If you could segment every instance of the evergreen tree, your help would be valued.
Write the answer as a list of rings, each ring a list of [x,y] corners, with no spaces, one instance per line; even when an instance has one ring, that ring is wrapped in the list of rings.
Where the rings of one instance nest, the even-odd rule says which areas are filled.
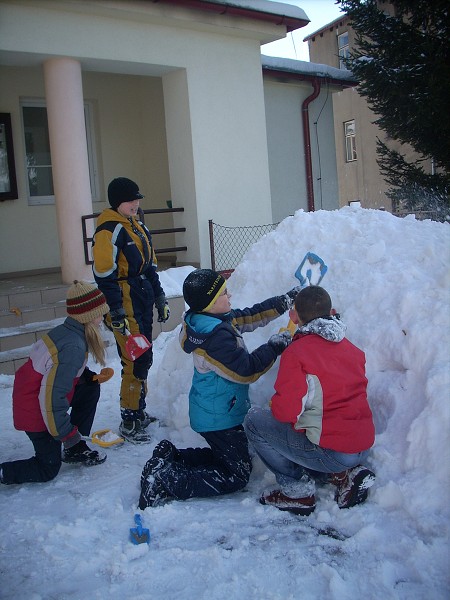
[[[450,204],[450,27],[448,0],[391,0],[394,10],[394,16],[387,14],[384,0],[337,0],[343,10],[347,13],[356,36],[356,46],[345,63],[359,81],[358,90],[376,114],[375,122],[391,139],[413,148],[419,155],[418,160],[407,162],[404,156],[405,145],[398,150],[377,139],[378,162],[382,173],[390,187],[388,195],[392,200],[394,209],[431,210],[442,218],[446,218]],[[425,159],[433,159],[433,172],[428,172],[422,167]]]

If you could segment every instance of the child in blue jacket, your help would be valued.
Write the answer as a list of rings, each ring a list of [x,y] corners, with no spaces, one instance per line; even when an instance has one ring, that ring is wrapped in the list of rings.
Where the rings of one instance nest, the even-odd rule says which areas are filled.
[[[249,385],[267,372],[291,340],[289,332],[272,335],[268,342],[249,353],[241,334],[266,325],[289,309],[299,288],[294,288],[285,295],[274,297],[246,309],[231,309],[230,296],[226,288],[226,279],[211,269],[197,269],[189,274],[183,285],[183,296],[189,308],[185,315],[179,341],[184,351],[193,355],[194,373],[189,398],[189,412],[191,427],[205,439],[209,447],[178,449],[168,440],[161,440],[144,467],[141,478],[140,509],[161,504],[171,499],[184,500],[195,497],[210,497],[234,492],[243,489],[248,482],[252,467],[247,438],[242,423],[250,407],[249,396]]]

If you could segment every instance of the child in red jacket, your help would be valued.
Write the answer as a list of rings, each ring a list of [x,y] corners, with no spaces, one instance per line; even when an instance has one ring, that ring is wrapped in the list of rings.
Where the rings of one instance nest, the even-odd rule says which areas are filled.
[[[98,363],[104,365],[105,349],[99,328],[104,316],[109,310],[105,296],[96,286],[86,282],[75,281],[67,293],[66,305],[68,316],[62,324],[52,329],[32,346],[29,360],[16,372],[13,390],[13,416],[15,428],[26,433],[34,447],[35,455],[27,459],[0,463],[0,483],[13,484],[32,482],[44,482],[54,479],[60,470],[61,462],[81,464],[91,466],[103,463],[106,459],[106,455],[90,449],[82,437],[90,434],[100,394],[100,384],[93,378],[95,374],[86,367],[89,351]]]
[[[310,515],[315,509],[315,481],[334,484],[337,488],[335,498],[340,508],[347,508],[364,502],[375,479],[374,473],[361,465],[374,442],[375,433],[371,410],[367,400],[364,353],[344,337],[346,327],[332,312],[331,298],[325,290],[318,286],[310,286],[300,291],[295,300],[295,309],[291,310],[290,317],[299,327],[291,343],[282,354],[270,411],[253,406],[243,423],[248,438],[265,465],[275,474],[279,489],[264,493],[260,499],[261,503],[302,515]]]

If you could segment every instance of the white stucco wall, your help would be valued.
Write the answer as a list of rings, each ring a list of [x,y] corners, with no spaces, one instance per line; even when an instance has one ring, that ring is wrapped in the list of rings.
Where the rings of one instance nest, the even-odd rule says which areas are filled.
[[[142,208],[164,208],[171,196],[166,143],[162,83],[160,78],[120,75],[88,72],[83,74],[84,99],[93,103],[96,153],[101,202],[95,202],[86,213],[99,212],[108,205],[106,195],[107,186],[112,177],[127,176],[138,182],[145,196],[141,203]],[[25,184],[26,176],[23,133],[19,103],[21,98],[45,99],[41,69],[37,67],[31,68],[0,67],[0,80],[2,87],[1,112],[11,113],[16,167],[19,191],[19,199],[0,203],[0,252],[2,257],[0,272],[9,273],[25,270],[56,268],[60,266],[60,255],[56,224],[56,213],[54,205],[29,206]],[[155,229],[172,227],[171,216],[159,215],[152,220],[148,217],[146,223]],[[173,236],[155,236],[155,243],[163,248],[174,244]],[[12,222],[20,223],[21,236],[17,237],[17,228],[7,225]],[[27,251],[23,239],[29,240],[33,248],[32,252]],[[78,230],[81,239],[81,223],[73,223],[73,227]]]
[[[300,209],[308,210],[304,140],[302,120],[302,103],[314,91],[309,81],[295,82],[291,79],[288,84],[266,77],[264,82],[269,158],[272,207],[274,222],[278,222]],[[316,210],[337,208],[339,204],[338,199],[338,188],[334,142],[334,132],[331,93],[324,85],[318,97],[308,106],[311,141],[311,152],[313,168],[313,182]]]
[[[163,83],[168,153],[170,165],[170,190],[174,206],[184,206],[189,211],[186,262],[200,262],[204,267],[209,264],[208,218],[227,226],[272,222],[263,87],[260,63],[260,40],[281,37],[285,34],[273,24],[247,22],[244,27],[239,21],[215,15],[193,24],[191,16],[180,11],[177,27],[169,26],[162,7],[151,3],[103,3],[108,9],[103,12],[102,3],[11,2],[0,0],[0,63],[35,64],[40,69],[43,58],[51,56],[70,56],[81,61],[85,83],[84,96],[89,97],[89,82],[94,88],[100,73],[165,77]],[[98,117],[100,126],[103,185],[119,173],[138,179],[143,173],[146,188],[153,169],[158,169],[148,154],[155,157],[155,149],[144,135],[150,126],[142,113],[152,109],[150,100],[147,107],[131,98],[133,93],[145,94],[146,83],[130,81],[131,85],[117,86],[112,82],[108,101],[99,103]],[[20,259],[21,269],[54,266],[58,263],[52,250],[53,259]],[[123,113],[117,121],[117,105],[127,108],[134,104],[136,109]],[[183,136],[190,129],[191,144],[184,144]],[[7,209],[15,215],[17,203],[13,201]],[[160,191],[161,195],[169,191],[166,180]],[[124,6],[129,13],[116,12],[116,6]],[[184,72],[184,82],[176,81],[179,71]],[[27,214],[28,208],[23,198],[21,209]],[[161,103],[157,103],[158,115],[162,119]],[[42,85],[36,72],[36,88]],[[93,80],[86,76],[90,70]],[[182,121],[181,131],[176,124]]]
[[[59,243],[57,235],[56,216],[54,206],[28,206],[26,191],[25,152],[23,140],[23,130],[19,102],[20,97],[26,98],[33,97],[41,98],[45,97],[44,84],[41,70],[33,68],[26,68],[19,70],[9,67],[0,67],[0,85],[1,91],[0,112],[10,113],[12,129],[16,172],[19,198],[15,200],[7,200],[0,203],[0,242],[1,272],[7,273],[16,271],[60,267]]]

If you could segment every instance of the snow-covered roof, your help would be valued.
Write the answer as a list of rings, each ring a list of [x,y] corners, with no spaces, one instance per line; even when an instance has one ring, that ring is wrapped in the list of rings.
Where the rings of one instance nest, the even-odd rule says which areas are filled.
[[[342,15],[325,25],[324,25],[319,29],[313,32],[304,38],[303,37],[303,42],[304,42],[308,41],[316,36],[325,30],[334,28],[337,24],[348,17],[347,13],[342,13]]]
[[[356,84],[357,81],[351,71],[346,69],[341,69],[327,65],[298,60],[261,55],[261,60],[263,69],[268,70],[281,71],[315,77],[331,79],[341,81],[349,84]]]
[[[282,2],[278,2],[266,0],[202,0],[202,1],[231,6],[235,6],[253,11],[292,17],[292,18],[296,18],[309,20],[304,10],[296,6]]]
[[[212,5],[220,5],[224,7],[224,14],[234,14],[259,19],[264,16],[268,17],[272,16],[273,22],[280,25],[284,25],[288,32],[306,26],[310,21],[304,10],[296,6],[282,2],[277,2],[266,0],[183,0],[183,4],[190,8],[202,8],[207,9],[212,7]],[[178,0],[170,0],[175,2]]]

